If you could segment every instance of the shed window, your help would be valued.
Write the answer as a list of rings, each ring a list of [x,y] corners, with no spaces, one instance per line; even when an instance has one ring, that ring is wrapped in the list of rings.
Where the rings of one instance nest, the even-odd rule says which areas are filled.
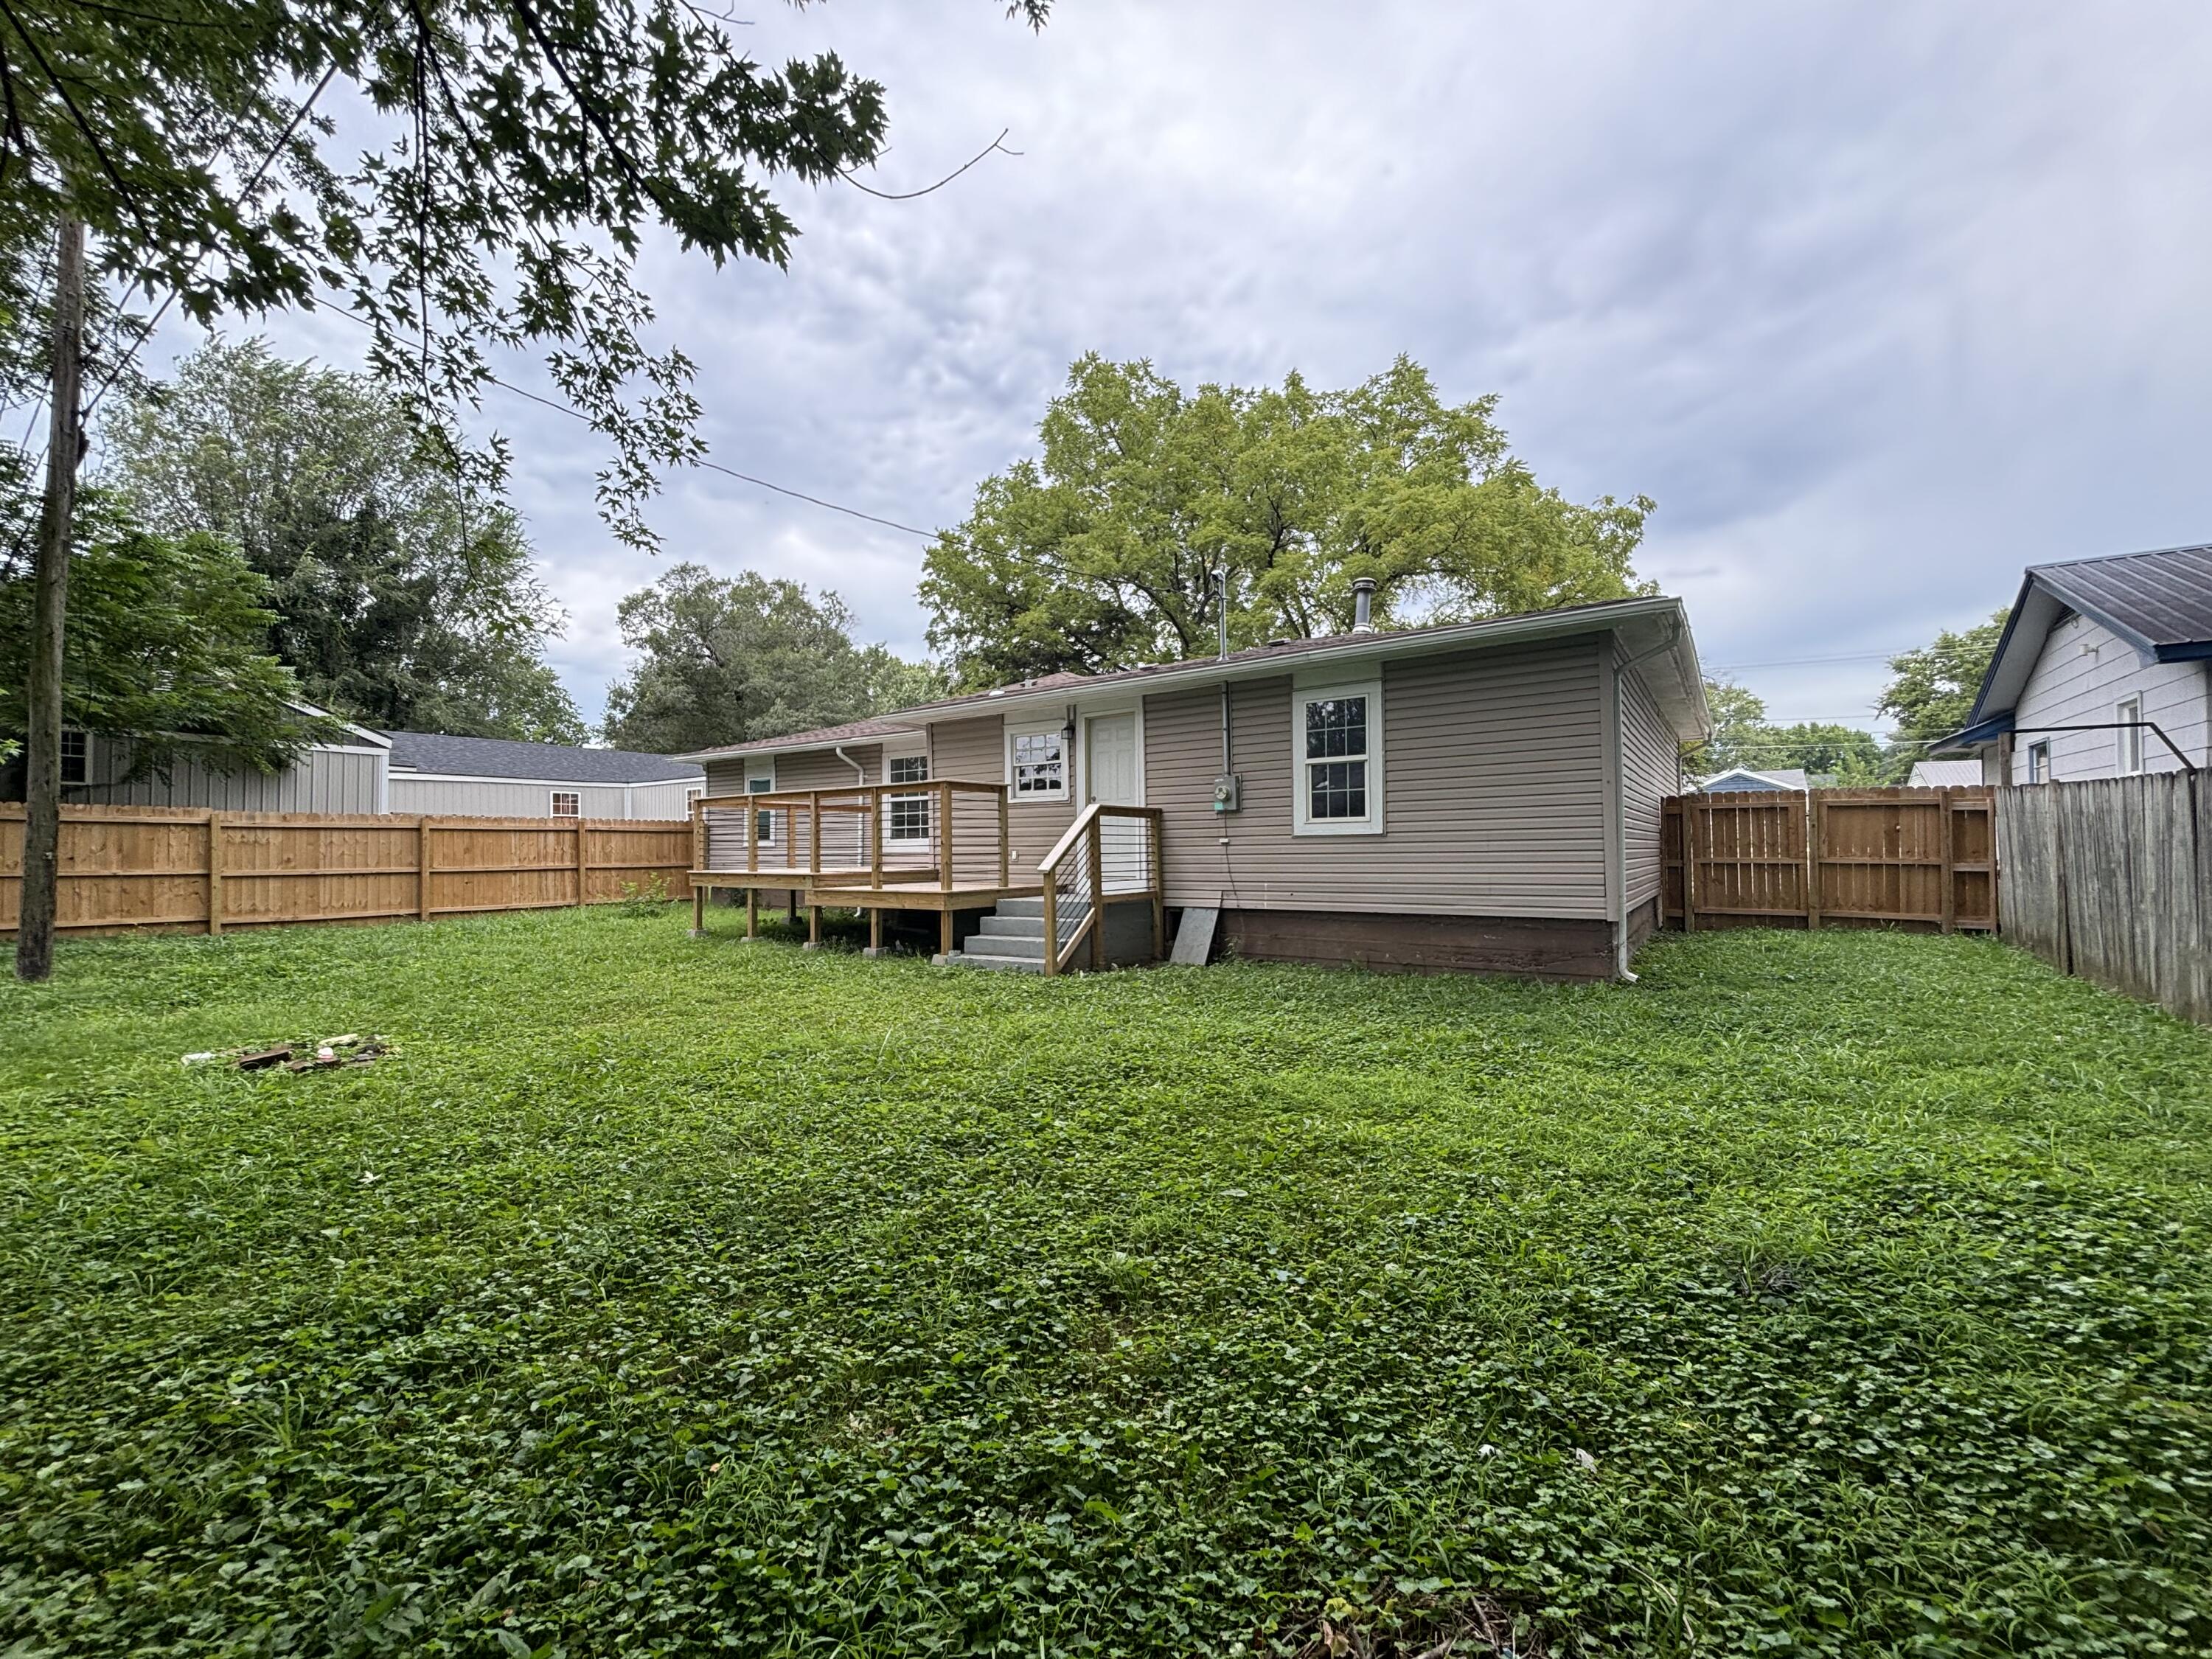
[[[1015,733],[1010,738],[1010,775],[1015,799],[1065,799],[1068,793],[1066,733],[1060,727],[1042,731]]]
[[[579,792],[555,790],[551,792],[551,816],[557,818],[562,817],[572,818],[580,817],[580,796]]]
[[[90,749],[89,734],[82,731],[64,729],[61,735],[59,755],[59,782],[65,786],[85,786],[91,782]]]
[[[1295,697],[1296,831],[1301,834],[1379,833],[1382,827],[1381,790],[1381,686],[1372,683],[1303,691]]]
[[[2117,732],[2118,771],[2124,775],[2144,771],[2145,751],[2142,697],[2137,694],[2121,700],[2116,705],[2115,720],[2122,728]]]
[[[930,797],[924,795],[886,797],[885,807],[885,835],[892,842],[927,842],[930,836]],[[886,761],[886,781],[890,785],[927,782],[929,772],[927,755],[889,757]]]
[[[2027,750],[2027,780],[2032,785],[2047,783],[2051,781],[2052,774],[2050,744],[2047,739],[2029,744]]]

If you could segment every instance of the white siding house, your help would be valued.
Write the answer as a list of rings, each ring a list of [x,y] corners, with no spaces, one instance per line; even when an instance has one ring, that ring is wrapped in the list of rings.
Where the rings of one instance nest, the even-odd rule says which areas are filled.
[[[695,764],[639,752],[440,734],[390,732],[390,811],[442,816],[675,819],[688,816],[690,802],[704,787],[704,773]]]
[[[2188,547],[2030,568],[1981,689],[1970,725],[1945,745],[1978,756],[1986,781],[2012,785],[2102,778],[2212,765],[2212,547]]]

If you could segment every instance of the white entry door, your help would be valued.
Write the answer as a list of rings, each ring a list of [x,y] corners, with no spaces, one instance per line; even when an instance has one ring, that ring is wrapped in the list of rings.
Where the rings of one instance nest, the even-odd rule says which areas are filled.
[[[1085,763],[1088,798],[1091,802],[1127,805],[1141,804],[1141,776],[1136,714],[1125,713],[1090,716],[1085,724]],[[1148,829],[1143,820],[1109,816],[1100,824],[1101,875],[1107,893],[1145,890],[1149,843]]]

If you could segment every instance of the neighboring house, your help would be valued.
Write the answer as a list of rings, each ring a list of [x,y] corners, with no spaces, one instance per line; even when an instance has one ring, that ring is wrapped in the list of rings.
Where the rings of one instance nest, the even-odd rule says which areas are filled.
[[[1243,957],[1597,977],[1625,973],[1632,950],[1657,925],[1661,801],[1676,790],[1678,746],[1711,734],[1698,660],[1680,601],[1647,597],[1428,629],[1352,633],[1091,677],[1065,673],[837,727],[699,752],[711,800],[750,793],[791,802],[803,791],[878,799],[884,847],[922,849],[934,845],[936,794],[894,795],[889,786],[958,781],[987,786],[970,827],[955,818],[956,883],[806,895],[813,904],[942,910],[946,945],[976,933],[981,915],[950,919],[963,901],[1036,905],[1039,865],[1092,802],[1158,808],[1165,908],[1219,908],[1225,944]],[[786,889],[790,880],[747,881],[747,817],[755,822],[752,872],[821,876],[832,860],[765,840],[801,810],[708,810],[702,830],[716,886]],[[1002,790],[1007,830],[1000,843],[994,813]]]
[[[1699,781],[1698,788],[1704,793],[1768,792],[1806,792],[1808,787],[1808,774],[1802,768],[1754,769],[1736,767]]]
[[[2192,546],[2029,567],[1966,728],[1944,743],[1946,750],[1968,750],[1980,758],[1983,781],[2018,785],[2054,781],[2106,778],[2136,773],[2212,764],[2212,546]]]
[[[1908,780],[1908,787],[1917,788],[1978,787],[1984,782],[1981,763],[1973,759],[1932,759],[1915,762]]]
[[[390,731],[390,811],[428,815],[655,819],[683,818],[705,783],[699,766],[659,755],[494,738]]]
[[[63,799],[70,804],[198,807],[221,811],[361,814],[383,812],[387,740],[381,733],[348,723],[340,741],[315,744],[283,771],[269,775],[250,770],[226,773],[193,761],[188,744],[164,776],[154,774],[127,781],[132,759],[130,741],[76,730],[64,731],[62,757]],[[20,799],[24,784],[20,760],[0,774],[0,799]],[[302,702],[293,704],[302,714],[326,717],[326,711]]]
[[[343,741],[315,745],[279,774],[223,773],[181,757],[167,774],[123,781],[131,766],[128,742],[73,731],[64,732],[64,799],[69,803],[210,808],[217,811],[410,815],[681,819],[704,785],[701,768],[659,756],[499,739],[373,730],[348,723]],[[21,799],[22,767],[20,759],[0,773],[0,799]],[[300,703],[301,712],[321,715],[326,711]]]

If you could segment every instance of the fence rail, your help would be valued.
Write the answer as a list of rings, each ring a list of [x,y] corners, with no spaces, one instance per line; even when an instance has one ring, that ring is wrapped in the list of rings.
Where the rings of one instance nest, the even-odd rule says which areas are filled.
[[[1997,825],[2007,871],[2002,901],[2003,927],[2009,939],[2068,973],[2161,1006],[2181,1017],[2212,1024],[2212,773],[2154,772],[2115,779],[2053,783],[2001,792]]]
[[[1741,792],[1674,797],[1662,804],[1662,920],[1691,930],[1745,926],[1820,927],[1887,926],[1944,932],[1996,927],[1997,863],[1990,788]]]
[[[62,808],[57,927],[77,933],[155,929],[220,933],[233,927],[302,922],[362,923],[611,902],[661,878],[671,897],[687,897],[692,825],[687,821],[512,818],[220,812],[193,809],[83,805]],[[13,933],[20,912],[25,814],[21,805],[0,805],[0,934]]]

